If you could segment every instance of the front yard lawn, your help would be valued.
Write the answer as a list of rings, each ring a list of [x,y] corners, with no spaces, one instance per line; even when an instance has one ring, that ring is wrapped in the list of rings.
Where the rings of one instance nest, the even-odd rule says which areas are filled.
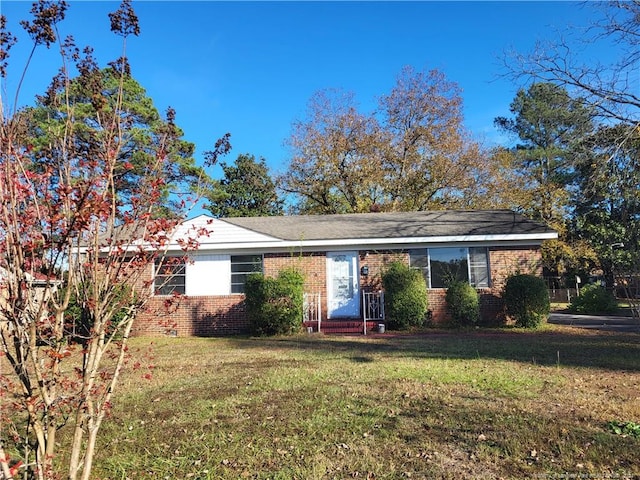
[[[596,332],[549,325],[537,333],[513,330],[466,332],[432,330],[420,335],[384,335],[369,337],[305,335],[286,338],[134,338],[131,362],[140,361],[145,368],[127,373],[118,391],[110,420],[105,424],[96,460],[95,478],[124,479],[299,479],[564,478],[637,478],[640,474],[640,437],[613,432],[610,422],[640,423],[640,335]],[[151,379],[142,378],[151,370]]]

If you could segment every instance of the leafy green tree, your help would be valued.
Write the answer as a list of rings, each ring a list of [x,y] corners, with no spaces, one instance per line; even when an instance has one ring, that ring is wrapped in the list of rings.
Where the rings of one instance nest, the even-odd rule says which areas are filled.
[[[575,160],[579,146],[593,132],[592,111],[585,106],[581,99],[572,99],[564,88],[550,83],[535,83],[526,90],[519,90],[509,108],[514,118],[496,117],[495,124],[501,129],[516,136],[518,142],[513,149],[517,162],[516,166],[521,172],[531,193],[529,205],[522,205],[523,211],[536,220],[544,221],[562,233],[565,229],[565,221],[570,211],[569,187],[573,180]]]
[[[611,272],[622,264],[627,272],[637,276],[640,272],[640,254],[637,244],[637,214],[629,216],[630,209],[616,207],[624,197],[623,203],[637,195],[637,167],[620,169],[619,165],[633,163],[625,160],[635,148],[636,127],[640,122],[640,99],[635,88],[630,88],[630,79],[637,78],[637,67],[640,54],[638,47],[640,36],[640,1],[589,2],[586,7],[595,9],[597,16],[589,28],[562,32],[559,39],[538,43],[533,52],[506,56],[506,65],[511,77],[542,82],[550,82],[563,87],[580,96],[605,122],[595,141],[602,146],[608,145],[609,155],[599,155],[583,165],[581,186],[599,189],[602,201],[588,194],[595,202],[591,213],[588,201],[579,206],[578,229],[585,238],[591,237],[602,259],[605,272]],[[623,176],[613,177],[611,192],[605,193],[603,178],[613,170],[625,171],[629,179],[620,183]],[[610,246],[623,243],[627,246],[616,250]],[[576,51],[583,51],[584,55],[576,55]],[[591,178],[587,175],[591,169]]]
[[[640,133],[635,125],[620,124],[612,126],[602,126],[585,147],[590,153],[577,167],[578,180],[575,198],[575,209],[574,228],[576,237],[587,240],[597,252],[609,286],[613,285],[615,275],[636,273],[639,271],[640,245]],[[626,139],[621,143],[620,138]]]
[[[213,182],[211,188],[204,194],[209,203],[206,208],[216,217],[280,216],[283,212],[283,202],[278,196],[275,184],[270,176],[264,157],[257,161],[253,155],[240,154],[232,166],[224,162],[220,162],[224,173],[224,178]]]
[[[137,188],[142,177],[160,157],[166,157],[164,195],[156,210],[156,215],[170,215],[172,210],[179,210],[179,204],[195,193],[195,186],[209,180],[204,169],[196,164],[193,156],[195,145],[183,139],[183,132],[175,123],[175,111],[169,107],[164,118],[159,113],[141,85],[131,76],[130,67],[125,57],[111,63],[107,68],[100,69],[93,58],[91,48],[84,51],[84,58],[77,64],[81,75],[64,83],[64,70],[55,78],[44,95],[37,97],[35,106],[27,108],[22,114],[25,121],[32,155],[45,167],[56,161],[59,157],[54,139],[69,121],[73,119],[72,141],[78,156],[97,156],[106,145],[107,153],[115,158],[114,171],[115,186],[119,196],[127,200]],[[74,45],[66,45],[69,54],[79,56],[80,52]],[[111,127],[116,124],[123,125],[117,136],[113,135]]]
[[[522,180],[520,199],[522,203],[516,208],[532,218],[550,225],[559,232],[559,240],[547,243],[543,249],[543,263],[552,276],[562,277],[583,273],[580,268],[593,266],[592,256],[587,247],[568,230],[570,218],[575,211],[574,196],[577,164],[591,158],[586,146],[594,131],[593,110],[587,107],[582,100],[572,98],[564,88],[551,83],[534,83],[526,90],[519,90],[510,107],[513,118],[499,117],[494,120],[497,126],[516,137],[517,143],[512,149],[513,167]]]

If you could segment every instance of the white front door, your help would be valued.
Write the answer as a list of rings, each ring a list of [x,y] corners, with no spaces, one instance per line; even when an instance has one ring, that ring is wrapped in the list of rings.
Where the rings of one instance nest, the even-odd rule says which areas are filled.
[[[327,299],[328,307],[327,318],[350,317],[359,318],[360,314],[358,264],[358,254],[354,251],[346,252],[327,252]]]

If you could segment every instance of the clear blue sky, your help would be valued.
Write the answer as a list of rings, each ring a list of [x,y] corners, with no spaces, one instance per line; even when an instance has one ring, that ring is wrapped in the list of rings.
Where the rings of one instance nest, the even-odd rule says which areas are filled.
[[[479,138],[491,143],[506,141],[493,129],[493,118],[506,114],[518,86],[500,78],[502,53],[509,49],[528,52],[538,40],[556,38],[558,30],[588,25],[594,9],[577,2],[291,2],[136,1],[132,2],[140,20],[141,36],[129,39],[128,52],[134,77],[143,85],[161,112],[170,106],[177,110],[177,122],[184,130],[186,139],[196,143],[198,161],[222,134],[230,131],[233,150],[225,160],[231,164],[241,152],[265,157],[274,175],[286,168],[288,153],[283,144],[290,133],[292,121],[303,116],[309,99],[316,90],[333,87],[354,91],[364,113],[374,109],[378,96],[389,93],[402,67],[410,64],[417,70],[437,68],[462,88],[466,127]],[[119,2],[72,1],[66,21],[61,24],[62,35],[73,34],[79,46],[92,45],[102,66],[120,56],[120,39],[110,33],[107,13],[116,9]],[[16,22],[27,17],[31,2],[0,0],[1,11],[8,19],[10,31],[20,34],[21,43],[12,50],[10,78],[2,88],[3,99],[11,101],[26,49],[32,45]],[[56,51],[38,50],[18,103],[31,103],[34,95],[43,92],[59,65]]]

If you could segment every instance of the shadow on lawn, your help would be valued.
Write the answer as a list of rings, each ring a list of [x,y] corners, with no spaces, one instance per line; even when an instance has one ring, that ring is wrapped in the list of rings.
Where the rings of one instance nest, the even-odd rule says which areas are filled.
[[[330,355],[342,355],[356,363],[377,361],[380,356],[393,356],[423,358],[464,359],[492,358],[548,366],[567,366],[600,368],[629,371],[640,371],[640,334],[585,331],[567,328],[557,328],[538,332],[525,332],[513,330],[491,330],[471,332],[444,330],[429,330],[416,334],[388,334],[354,337],[344,336],[304,335],[289,337],[263,338],[237,338],[232,341],[242,348],[270,348],[298,350],[320,350]]]

